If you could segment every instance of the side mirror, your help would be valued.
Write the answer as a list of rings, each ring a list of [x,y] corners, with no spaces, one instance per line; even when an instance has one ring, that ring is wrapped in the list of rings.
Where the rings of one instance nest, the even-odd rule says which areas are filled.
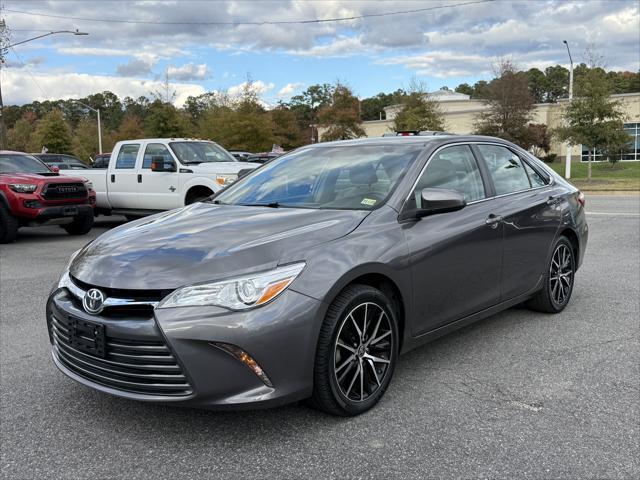
[[[53,173],[59,173],[60,169],[59,167],[54,165],[55,166],[51,166],[50,168]]]
[[[412,209],[402,213],[399,219],[401,220],[411,218],[419,218],[431,215],[456,211],[466,207],[466,201],[463,194],[453,190],[438,188],[424,188],[421,192],[421,208]]]
[[[161,156],[153,156],[151,163],[151,171],[156,172],[172,172],[176,171],[176,167],[175,163],[171,160],[166,160],[165,162],[165,157]]]

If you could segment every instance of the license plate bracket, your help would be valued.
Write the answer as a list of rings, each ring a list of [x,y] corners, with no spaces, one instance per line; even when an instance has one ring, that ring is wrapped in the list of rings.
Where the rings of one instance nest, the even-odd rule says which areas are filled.
[[[63,207],[62,212],[64,216],[74,216],[78,214],[78,208],[74,206],[65,206],[67,207]]]
[[[105,326],[101,324],[96,323],[76,318],[69,317],[68,322],[69,342],[74,349],[103,358],[106,356],[106,343]]]

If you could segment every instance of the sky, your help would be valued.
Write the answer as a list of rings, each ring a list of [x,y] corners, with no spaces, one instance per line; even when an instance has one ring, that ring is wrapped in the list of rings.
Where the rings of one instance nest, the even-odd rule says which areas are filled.
[[[54,30],[78,30],[89,33],[88,37],[60,34],[9,48],[2,69],[2,94],[5,105],[62,98],[77,98],[109,89],[121,97],[147,95],[158,89],[166,73],[177,95],[175,101],[179,107],[189,96],[211,91],[239,92],[247,78],[268,105],[288,100],[312,84],[341,82],[347,84],[360,98],[407,87],[415,77],[432,90],[492,78],[492,66],[499,58],[508,58],[524,69],[569,63],[564,40],[568,40],[575,64],[585,60],[589,49],[601,55],[607,69],[637,71],[640,67],[640,2],[623,0],[589,1],[524,0],[302,1],[60,1],[0,0],[10,37],[9,45]],[[338,18],[347,20],[311,22]]]

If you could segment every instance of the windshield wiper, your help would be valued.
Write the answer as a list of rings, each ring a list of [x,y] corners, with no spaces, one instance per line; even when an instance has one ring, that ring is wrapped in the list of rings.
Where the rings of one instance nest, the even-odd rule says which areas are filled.
[[[240,204],[238,205],[245,206],[266,207],[269,208],[279,208],[280,204],[277,202],[271,202],[269,203],[264,203],[244,204]]]

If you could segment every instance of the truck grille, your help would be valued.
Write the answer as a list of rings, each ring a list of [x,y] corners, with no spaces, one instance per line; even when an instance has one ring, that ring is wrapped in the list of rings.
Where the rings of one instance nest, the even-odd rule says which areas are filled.
[[[42,197],[48,200],[56,200],[80,198],[87,198],[87,189],[83,183],[52,183],[44,185],[42,192]]]
[[[98,384],[132,393],[165,396],[182,396],[192,394],[192,389],[176,360],[167,346],[162,341],[152,341],[132,340],[113,337],[104,332],[100,347],[82,348],[83,336],[78,340],[77,333],[72,332],[74,320],[51,315],[49,319],[49,326],[55,354],[63,365],[78,375]]]

